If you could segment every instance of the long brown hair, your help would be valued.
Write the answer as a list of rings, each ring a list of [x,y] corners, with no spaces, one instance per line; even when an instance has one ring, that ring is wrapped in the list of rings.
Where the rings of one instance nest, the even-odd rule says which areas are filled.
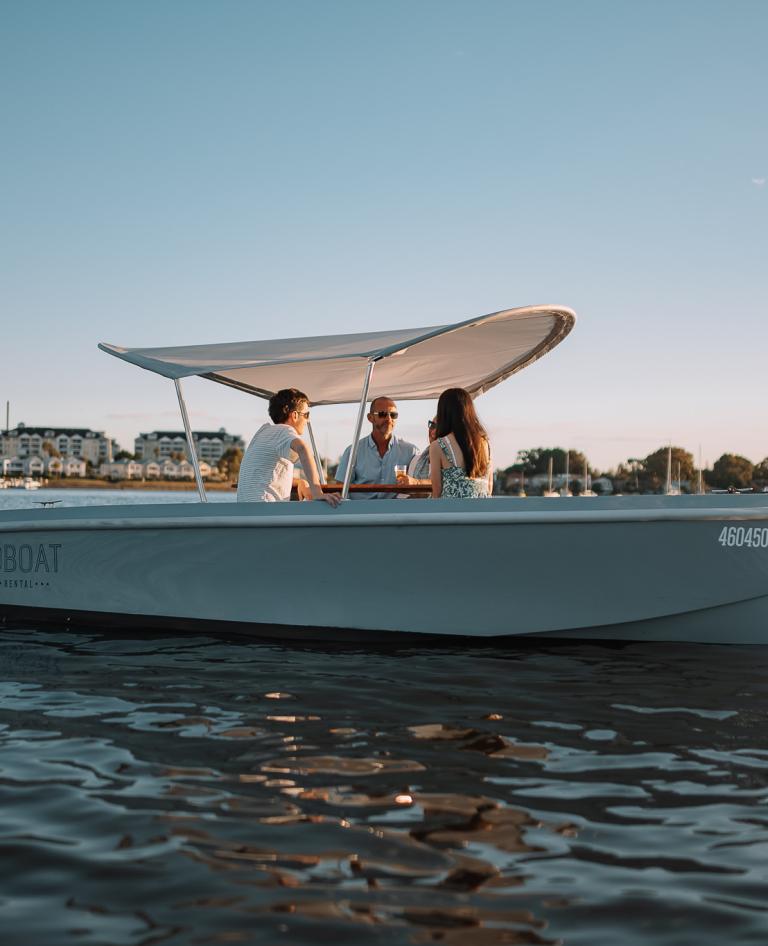
[[[445,437],[449,432],[453,434],[464,457],[467,476],[471,478],[477,478],[487,475],[490,454],[487,450],[487,433],[477,417],[472,400],[468,392],[462,388],[451,388],[444,391],[440,396],[437,407],[437,437]]]

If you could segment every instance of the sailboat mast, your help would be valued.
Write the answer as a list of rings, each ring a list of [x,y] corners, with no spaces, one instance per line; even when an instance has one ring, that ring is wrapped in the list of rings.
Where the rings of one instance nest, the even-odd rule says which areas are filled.
[[[699,447],[698,480],[698,493],[700,496],[703,492],[703,481],[702,458],[702,449],[700,444]]]

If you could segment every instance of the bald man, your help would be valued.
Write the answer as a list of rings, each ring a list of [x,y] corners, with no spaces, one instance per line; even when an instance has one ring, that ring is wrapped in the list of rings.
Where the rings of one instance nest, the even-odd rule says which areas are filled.
[[[403,466],[407,468],[411,461],[419,452],[416,446],[394,436],[394,430],[398,415],[397,407],[394,401],[388,397],[380,396],[372,400],[367,418],[372,428],[370,433],[359,441],[355,464],[350,482],[354,484],[375,483],[396,483],[395,466]],[[343,482],[349,462],[351,445],[345,449],[336,472],[336,481]],[[362,499],[395,498],[396,493],[351,493],[350,498]]]

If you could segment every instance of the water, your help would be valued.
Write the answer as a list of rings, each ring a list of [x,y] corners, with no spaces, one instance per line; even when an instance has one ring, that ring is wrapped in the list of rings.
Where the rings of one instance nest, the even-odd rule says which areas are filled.
[[[589,946],[672,946],[768,942],[768,744],[766,737],[768,652],[761,648],[639,644],[614,647],[589,644],[371,648],[266,644],[199,636],[131,635],[6,627],[0,639],[0,925],[2,945],[27,944],[387,944],[439,943],[454,946],[555,943]]]
[[[103,489],[96,490],[48,488],[33,490],[10,488],[0,490],[0,511],[7,509],[39,509],[42,502],[53,502],[58,506],[130,505],[148,503],[178,503],[199,501],[197,492],[192,490],[165,491],[148,489],[141,490]],[[232,502],[236,500],[236,490],[207,492],[208,502]]]

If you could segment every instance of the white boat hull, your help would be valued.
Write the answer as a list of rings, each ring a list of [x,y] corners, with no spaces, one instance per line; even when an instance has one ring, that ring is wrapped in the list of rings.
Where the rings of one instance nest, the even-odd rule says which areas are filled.
[[[302,632],[328,638],[340,630],[363,640],[373,631],[480,637],[537,634],[589,638],[768,643],[768,546],[768,504],[763,496],[561,499],[557,504],[537,499],[348,502],[337,511],[318,503],[114,506],[3,512],[0,517],[0,616],[40,621],[65,619],[104,626],[202,627],[290,637]]]

